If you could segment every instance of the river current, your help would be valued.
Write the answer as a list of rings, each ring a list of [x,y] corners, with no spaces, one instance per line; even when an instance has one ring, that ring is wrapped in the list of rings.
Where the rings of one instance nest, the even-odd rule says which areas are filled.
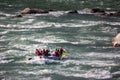
[[[66,10],[75,9],[83,10],[84,9],[90,9],[96,7],[105,8],[103,9],[119,10],[116,4],[120,2],[116,0],[90,0],[92,1],[86,0],[58,0],[60,1],[54,0],[28,0],[30,1],[24,0],[20,1],[14,0],[3,0],[5,1],[0,0],[0,56],[0,80],[120,80],[120,48],[116,48],[112,47],[111,43],[112,39],[116,34],[120,32],[120,17],[100,16],[88,14],[66,14],[65,12]],[[42,64],[38,62],[38,64],[29,63],[27,58],[31,58],[35,56],[35,49],[49,48],[52,51],[60,47],[64,48],[68,52],[67,56],[70,58],[63,61],[59,61],[58,63],[46,64]],[[27,14],[20,18],[15,17],[11,17],[15,15],[20,11],[27,7],[32,7],[45,9],[48,8],[57,10],[46,14]],[[94,2],[97,5],[93,5]]]

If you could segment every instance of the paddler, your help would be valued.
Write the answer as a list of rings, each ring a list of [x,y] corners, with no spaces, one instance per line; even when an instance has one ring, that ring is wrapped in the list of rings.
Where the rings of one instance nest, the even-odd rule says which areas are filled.
[[[59,57],[59,49],[56,48],[54,52],[53,51],[53,56]]]
[[[38,49],[37,50],[36,48],[35,54],[38,56],[42,56],[41,50],[40,52]]]
[[[46,49],[45,52],[45,56],[50,56],[49,52],[51,51],[48,49]]]
[[[41,50],[42,56],[47,57],[51,55],[49,54],[50,50],[48,49],[44,49],[44,48]]]
[[[63,50],[64,51],[62,47],[60,47],[59,50],[59,55],[61,56],[63,54]]]

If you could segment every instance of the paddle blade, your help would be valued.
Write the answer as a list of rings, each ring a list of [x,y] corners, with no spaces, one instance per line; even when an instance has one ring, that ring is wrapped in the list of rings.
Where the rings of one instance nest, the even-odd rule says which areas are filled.
[[[61,58],[63,59],[67,56],[65,54],[62,54]]]

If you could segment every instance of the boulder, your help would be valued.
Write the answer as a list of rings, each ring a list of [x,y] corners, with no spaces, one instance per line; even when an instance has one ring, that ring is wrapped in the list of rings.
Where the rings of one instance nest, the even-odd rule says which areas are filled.
[[[27,14],[30,13],[31,8],[30,10],[30,8],[26,8],[19,13],[23,14]]]
[[[30,14],[43,13],[48,13],[50,11],[46,10],[39,9],[33,8],[26,8],[19,13],[24,14]]]
[[[113,47],[120,47],[120,33],[118,34],[112,39],[112,43]]]

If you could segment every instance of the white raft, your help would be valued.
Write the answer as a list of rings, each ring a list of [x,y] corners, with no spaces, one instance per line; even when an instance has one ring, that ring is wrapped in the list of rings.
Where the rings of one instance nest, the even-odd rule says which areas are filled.
[[[27,63],[36,64],[46,64],[55,63],[59,63],[64,60],[59,57],[51,56],[47,57],[39,56],[35,56],[32,58],[27,59],[26,63],[27,61]]]

